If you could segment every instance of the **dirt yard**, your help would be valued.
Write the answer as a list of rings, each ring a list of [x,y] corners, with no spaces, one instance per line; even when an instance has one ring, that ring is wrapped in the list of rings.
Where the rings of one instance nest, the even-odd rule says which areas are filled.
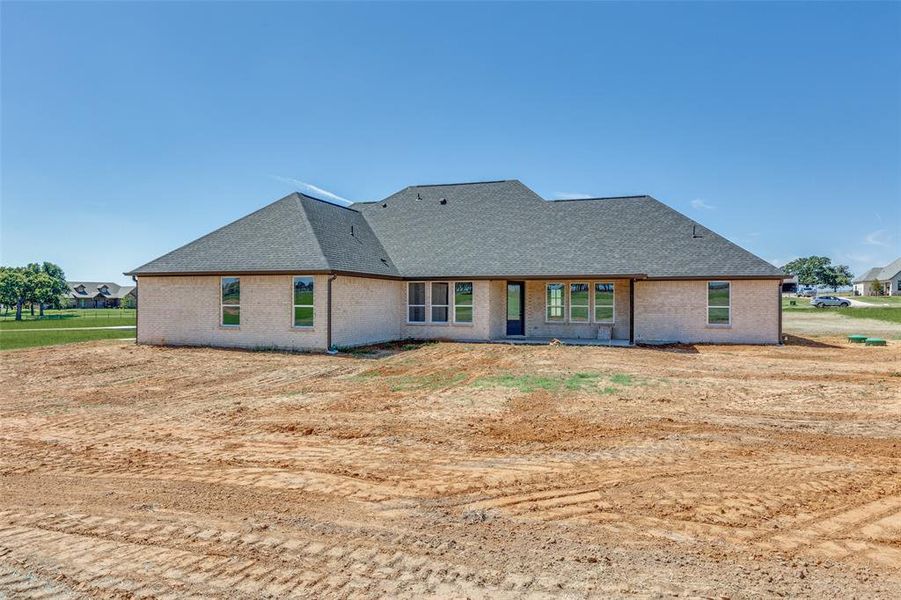
[[[783,347],[697,347],[650,349],[434,344],[382,356],[337,357],[141,347],[119,341],[4,352],[0,371],[0,595],[66,597],[493,597],[737,597],[898,598],[901,594],[901,343],[884,348],[853,347],[836,338]]]

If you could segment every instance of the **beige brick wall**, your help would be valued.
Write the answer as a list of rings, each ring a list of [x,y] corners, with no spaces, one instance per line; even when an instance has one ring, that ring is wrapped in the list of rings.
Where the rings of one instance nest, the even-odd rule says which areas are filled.
[[[575,338],[584,338],[597,339],[599,323],[587,323],[569,322],[569,283],[574,282],[587,282],[591,285],[596,280],[575,279],[573,280],[532,280],[526,282],[526,335],[536,337]],[[629,280],[604,280],[614,283],[614,312],[613,339],[629,339]],[[552,282],[565,284],[565,322],[546,322],[546,284]],[[590,312],[593,317],[594,305],[593,293],[590,293]]]
[[[397,308],[405,302],[404,282],[393,280],[345,276],[341,275],[333,281],[333,343],[337,346],[349,346],[362,345],[400,339],[401,335],[401,322],[402,312]]]
[[[313,350],[326,350],[327,275],[315,275],[315,326],[311,329],[293,329],[292,277],[288,275],[241,275],[241,325],[236,328],[220,326],[220,280],[219,276],[139,277],[140,299],[137,339],[140,343]],[[339,276],[333,283],[333,344],[340,346],[362,345],[404,338],[462,340],[504,339],[506,326],[506,280],[474,281],[474,322],[470,324],[407,324],[406,282],[358,277]],[[732,324],[728,328],[706,325],[706,281],[638,281],[635,290],[635,332],[637,341],[667,341],[733,343],[778,343],[779,286],[776,280],[739,280],[732,282]],[[526,281],[526,334],[533,337],[597,338],[597,324],[545,323],[545,280]],[[616,280],[614,339],[629,339],[629,305],[628,280]],[[427,300],[432,291],[427,285]]]
[[[707,281],[637,281],[635,291],[635,331],[636,341],[667,341],[693,343],[744,343],[763,344],[780,343],[778,329],[781,292],[780,282],[775,280],[736,280],[731,282],[731,326],[707,326]]]
[[[451,306],[450,323],[442,324],[425,323],[421,324],[407,324],[407,293],[406,282],[403,282],[401,300],[397,313],[401,324],[400,328],[401,338],[422,339],[467,340],[488,340],[492,306],[490,292],[490,282],[486,280],[475,280],[473,284],[473,322],[469,324],[461,324],[453,323],[453,314]],[[430,319],[431,285],[426,281],[427,319]],[[451,288],[451,297],[453,292]]]
[[[302,350],[311,349],[326,349],[326,275],[314,276],[315,294],[314,329],[293,329],[293,281],[290,275],[245,275],[241,278],[241,322],[239,327],[220,327],[220,277],[214,276],[138,277],[140,301],[138,316],[138,343],[176,345],[203,345],[246,348],[271,347]]]

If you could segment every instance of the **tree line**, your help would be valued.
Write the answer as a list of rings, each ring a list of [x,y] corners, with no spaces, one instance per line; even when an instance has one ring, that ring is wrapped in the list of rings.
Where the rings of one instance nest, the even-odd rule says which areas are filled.
[[[835,291],[839,287],[851,284],[853,275],[847,265],[832,265],[830,258],[821,256],[812,256],[795,259],[781,268],[786,274],[797,276],[799,285],[812,286],[820,285],[830,287]]]
[[[68,293],[68,286],[63,269],[54,263],[44,262],[42,264],[31,263],[23,267],[14,267],[0,266],[0,303],[8,312],[11,307],[15,306],[15,320],[21,320],[23,307],[29,304],[33,315],[35,303],[39,306],[40,315],[43,316],[45,307],[50,308],[60,308],[62,303],[62,297]]]

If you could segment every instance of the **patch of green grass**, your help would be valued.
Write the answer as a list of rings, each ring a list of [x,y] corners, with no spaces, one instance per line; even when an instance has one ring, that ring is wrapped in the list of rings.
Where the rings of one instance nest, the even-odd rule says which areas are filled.
[[[136,312],[134,308],[67,308],[57,309],[49,308],[44,311],[44,317],[40,316],[36,308],[33,317],[29,309],[26,307],[22,309],[22,321],[64,321],[72,319],[103,319],[130,318],[134,320]],[[7,312],[5,308],[0,315],[0,322],[15,321],[16,317],[15,306]]]
[[[9,350],[23,348],[73,343],[96,340],[128,338],[134,338],[136,330],[75,330],[63,328],[46,331],[0,331],[0,350]]]
[[[615,384],[625,386],[629,386],[633,384],[633,376],[626,374],[615,374],[610,377],[611,382]]]
[[[19,329],[65,329],[71,327],[111,327],[123,325],[135,325],[134,313],[130,316],[93,317],[80,317],[61,319],[31,319],[19,321],[0,320],[0,331],[9,331]]]
[[[870,319],[901,324],[901,307],[850,307],[846,308],[838,308],[834,310],[844,316],[856,318]]]
[[[587,373],[582,372],[569,375],[505,374],[480,378],[472,384],[477,387],[501,387],[515,389],[521,392],[527,393],[539,390],[558,391],[565,389],[570,391],[593,390],[603,394],[615,393],[616,388],[610,386],[598,387],[607,380],[615,385],[628,386],[633,384],[633,379],[630,375],[622,374],[615,374],[608,377],[599,373]]]

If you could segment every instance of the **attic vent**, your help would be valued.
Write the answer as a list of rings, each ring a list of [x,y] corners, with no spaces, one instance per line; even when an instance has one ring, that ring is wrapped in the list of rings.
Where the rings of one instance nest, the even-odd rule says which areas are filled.
[[[698,239],[703,237],[702,235],[697,232],[697,226],[693,224],[692,233],[692,238],[694,239]]]
[[[447,204],[447,200],[448,199],[444,198],[439,201],[441,205],[445,205]]]
[[[382,208],[387,208],[388,205],[387,202],[382,203]]]
[[[355,236],[354,225],[352,225],[351,224],[350,229],[351,236]]]
[[[420,193],[417,193],[417,195],[416,200],[420,200],[422,199]]]

